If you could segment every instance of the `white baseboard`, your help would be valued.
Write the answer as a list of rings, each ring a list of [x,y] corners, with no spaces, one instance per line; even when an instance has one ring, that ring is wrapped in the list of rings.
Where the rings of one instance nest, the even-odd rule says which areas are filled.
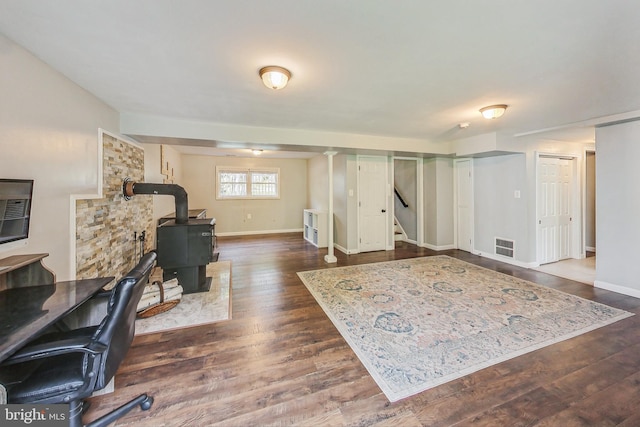
[[[596,252],[596,248],[595,247],[591,247],[587,246],[585,249],[587,250],[585,251],[593,252],[595,253]]]
[[[599,280],[594,280],[594,287],[597,288],[603,289],[625,295],[630,296],[636,298],[640,298],[640,290],[626,287],[618,285]]]
[[[340,245],[336,244],[334,244],[334,248],[347,255],[356,254],[360,252],[357,249],[349,250],[345,248]]]
[[[526,262],[520,261],[510,258],[499,255],[484,252],[480,251],[473,251],[474,254],[494,260],[525,268],[534,268],[539,267],[539,263],[535,262]]]
[[[227,236],[234,236],[251,235],[270,234],[287,233],[298,232],[302,233],[304,229],[284,229],[282,230],[269,230],[253,231],[231,232],[216,232],[216,236],[222,237]]]
[[[420,246],[422,247],[436,251],[446,250],[455,249],[455,245],[451,244],[449,245],[442,245],[438,246],[426,243]]]

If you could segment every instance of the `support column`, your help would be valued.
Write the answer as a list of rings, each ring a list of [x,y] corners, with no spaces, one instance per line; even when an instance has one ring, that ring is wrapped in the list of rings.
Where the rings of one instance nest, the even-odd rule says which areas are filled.
[[[334,151],[328,151],[323,154],[327,156],[328,164],[328,200],[329,204],[328,211],[328,254],[324,256],[325,263],[336,263],[337,259],[334,254],[334,229],[333,231],[334,224],[333,201],[334,197],[333,184],[333,156],[338,153]]]

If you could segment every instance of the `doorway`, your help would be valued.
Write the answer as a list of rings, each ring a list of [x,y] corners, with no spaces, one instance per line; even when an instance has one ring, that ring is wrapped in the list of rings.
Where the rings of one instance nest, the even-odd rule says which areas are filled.
[[[420,178],[419,163],[417,158],[393,157],[393,187],[394,191],[393,204],[394,234],[400,234],[401,238],[396,238],[393,240],[403,240],[412,244],[418,244],[419,237],[421,233],[421,229],[419,219],[422,210],[421,193],[419,190]]]
[[[556,262],[552,261],[545,263],[543,258],[539,257],[540,266],[534,269],[546,273],[583,283],[593,285],[595,278],[595,214],[595,151],[586,149],[584,167],[580,175],[577,171],[577,158],[564,159],[573,162],[572,184],[568,187],[571,191],[570,203],[571,209],[571,218],[576,218],[576,221],[570,221],[570,233],[574,236],[570,239],[569,250],[569,256]],[[578,193],[582,193],[582,205],[576,201]],[[578,190],[578,174],[582,179],[581,191]],[[538,173],[538,185],[542,174]],[[544,242],[538,241],[538,248]],[[542,193],[538,191],[539,199]],[[583,213],[580,215],[574,215],[579,212]],[[579,224],[581,217],[582,225]]]
[[[595,151],[585,151],[585,199],[584,216],[585,220],[584,233],[584,250],[585,254],[589,252],[596,253],[596,194],[595,190],[596,174],[596,155]]]
[[[576,226],[580,221],[580,215],[577,215],[576,164],[576,158],[571,156],[545,155],[539,154],[537,160],[537,252],[538,263],[542,265],[574,257],[577,252],[576,239],[580,242],[580,233],[576,232]]]

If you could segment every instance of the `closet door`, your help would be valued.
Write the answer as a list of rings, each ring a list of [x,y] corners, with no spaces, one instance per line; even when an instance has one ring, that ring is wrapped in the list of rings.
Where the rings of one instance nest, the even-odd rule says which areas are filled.
[[[573,170],[573,163],[571,159],[540,156],[538,164],[538,262],[542,264],[558,261],[570,257],[572,211],[571,210],[571,194]]]
[[[456,180],[456,210],[457,232],[457,248],[464,251],[472,252],[473,246],[473,196],[472,173],[472,159],[455,160]]]

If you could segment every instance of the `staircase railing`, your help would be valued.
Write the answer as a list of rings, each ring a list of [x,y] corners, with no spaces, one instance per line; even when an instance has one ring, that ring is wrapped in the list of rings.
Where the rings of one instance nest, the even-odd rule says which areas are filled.
[[[406,208],[409,206],[402,197],[399,192],[397,188],[397,187],[394,186],[394,192],[396,196],[404,208]]]

